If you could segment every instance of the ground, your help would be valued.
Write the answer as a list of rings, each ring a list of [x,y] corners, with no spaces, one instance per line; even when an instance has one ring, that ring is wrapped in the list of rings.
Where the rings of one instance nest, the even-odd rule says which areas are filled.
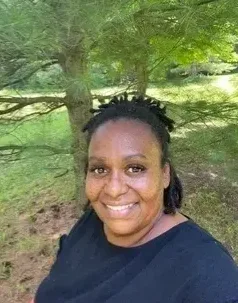
[[[4,303],[29,302],[34,295],[36,289],[39,283],[46,275],[54,260],[54,256],[57,249],[57,243],[60,236],[68,232],[77,219],[77,213],[74,200],[73,202],[67,201],[66,203],[50,204],[44,208],[36,209],[35,214],[22,213],[17,221],[9,223],[9,230],[10,228],[12,233],[11,240],[12,242],[17,241],[20,233],[21,237],[25,236],[26,238],[39,237],[39,242],[36,246],[33,252],[27,252],[27,249],[18,252],[14,249],[11,249],[11,242],[9,242],[4,258],[1,261],[2,267],[0,289],[0,302]],[[49,194],[49,200],[51,199],[51,195]],[[28,243],[30,246],[32,243]]]

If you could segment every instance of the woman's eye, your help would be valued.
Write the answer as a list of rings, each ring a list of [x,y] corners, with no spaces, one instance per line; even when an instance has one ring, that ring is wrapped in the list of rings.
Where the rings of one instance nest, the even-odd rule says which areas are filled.
[[[128,168],[128,171],[131,173],[137,173],[142,172],[146,169],[142,166],[136,165],[137,166],[132,166]]]
[[[106,171],[107,170],[102,167],[99,167],[95,168],[90,168],[90,172],[94,173],[98,175],[103,174],[106,172]]]

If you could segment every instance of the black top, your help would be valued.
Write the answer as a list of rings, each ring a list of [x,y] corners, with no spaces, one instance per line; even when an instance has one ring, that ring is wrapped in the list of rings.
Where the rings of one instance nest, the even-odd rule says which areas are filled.
[[[56,261],[47,278],[43,281],[38,290],[35,299],[35,303],[148,303],[238,303],[238,268],[225,248],[209,234],[190,220],[180,224],[154,239],[140,246],[129,248],[118,247],[109,243],[104,234],[101,222],[93,211],[87,211],[84,215],[76,224],[68,236],[64,236]]]

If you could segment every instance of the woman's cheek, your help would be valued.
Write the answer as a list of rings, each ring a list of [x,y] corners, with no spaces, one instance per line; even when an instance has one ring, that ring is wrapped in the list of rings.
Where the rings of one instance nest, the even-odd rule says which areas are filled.
[[[142,200],[147,201],[149,201],[157,196],[158,194],[159,185],[154,178],[148,178],[146,175],[145,177],[141,177],[141,178],[133,182],[133,184],[131,184],[131,187],[138,193]]]
[[[130,183],[129,182],[129,186],[133,188],[139,192],[143,192],[149,190],[147,189],[151,188],[151,185],[153,185],[153,182],[151,182],[151,179],[146,176],[142,176],[139,178],[132,179]]]
[[[102,185],[100,181],[99,180],[95,181],[94,178],[90,177],[87,177],[86,180],[86,184],[85,189],[86,197],[92,202],[98,199],[99,196],[102,189]]]
[[[95,193],[95,186],[93,184],[96,182],[92,182],[94,181],[89,177],[86,178],[85,192],[87,197],[90,201],[94,199]]]

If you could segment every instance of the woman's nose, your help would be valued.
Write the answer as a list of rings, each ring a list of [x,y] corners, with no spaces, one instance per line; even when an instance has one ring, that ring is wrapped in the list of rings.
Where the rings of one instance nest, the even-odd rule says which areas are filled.
[[[128,191],[128,187],[123,177],[123,176],[118,173],[113,173],[108,179],[104,187],[104,192],[109,196],[114,199],[115,199],[124,194]]]

